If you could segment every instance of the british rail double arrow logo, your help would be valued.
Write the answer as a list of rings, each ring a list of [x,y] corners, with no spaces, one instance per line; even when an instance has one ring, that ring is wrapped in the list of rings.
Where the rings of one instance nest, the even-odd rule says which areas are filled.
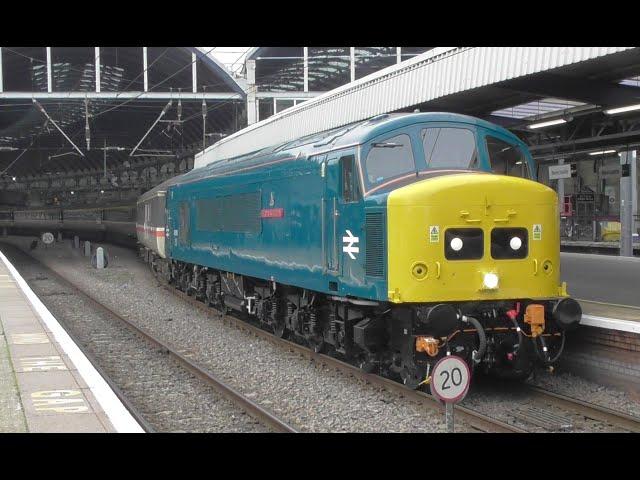
[[[351,259],[356,259],[355,253],[359,253],[359,247],[353,245],[359,243],[359,237],[354,236],[350,230],[346,230],[346,234],[349,236],[343,236],[343,243],[345,244],[343,247],[343,252],[348,253]]]

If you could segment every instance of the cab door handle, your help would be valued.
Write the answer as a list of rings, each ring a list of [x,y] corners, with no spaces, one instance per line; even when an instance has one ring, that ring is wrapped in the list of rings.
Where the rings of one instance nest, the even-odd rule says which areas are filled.
[[[479,223],[482,221],[479,219],[472,219],[466,218],[471,214],[467,211],[465,210],[461,210],[463,211],[460,211],[460,217],[467,223],[471,223],[476,224],[474,223]]]
[[[516,215],[518,213],[514,210],[510,209],[507,212],[507,217],[505,218],[498,218],[494,219],[494,223],[505,223],[509,222],[510,218],[511,217]]]

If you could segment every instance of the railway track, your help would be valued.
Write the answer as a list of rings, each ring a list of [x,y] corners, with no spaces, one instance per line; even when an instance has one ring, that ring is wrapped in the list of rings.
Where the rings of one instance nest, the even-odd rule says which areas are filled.
[[[442,406],[434,397],[423,392],[410,389],[395,381],[373,374],[365,372],[355,366],[325,354],[316,353],[307,347],[276,336],[254,325],[229,315],[222,315],[220,311],[205,305],[205,304],[168,284],[154,272],[155,277],[162,286],[168,291],[212,317],[220,319],[228,324],[261,338],[281,347],[297,353],[319,364],[323,364],[346,374],[363,380],[368,383],[400,394],[406,398],[432,410],[443,410]],[[460,419],[477,431],[489,433],[526,433],[524,429],[490,417],[481,413],[465,407],[459,405],[455,406],[456,418]]]
[[[24,251],[17,249],[20,251],[58,282],[64,285],[75,294],[80,297],[99,311],[123,325],[152,345],[170,356],[183,368],[196,376],[212,387],[222,396],[260,423],[277,432],[288,433],[297,433],[297,430],[232,387],[213,374],[184,355],[178,349],[166,342],[161,340],[94,298],[81,288]],[[139,422],[145,431],[154,432],[154,428],[150,425],[109,377],[98,365],[93,357],[86,350],[75,336],[65,328],[74,341],[84,352],[92,363],[107,381],[124,404]]]
[[[205,305],[205,304],[168,284],[160,276],[153,274],[165,289],[209,315],[220,318],[227,323],[254,335],[302,355],[311,360],[334,368],[345,374],[362,379],[369,383],[401,394],[408,399],[431,409],[442,409],[441,405],[434,397],[423,392],[410,389],[393,380],[364,372],[357,367],[325,354],[318,354],[306,347],[286,339],[280,338],[252,324],[229,315],[222,316],[219,311]],[[619,427],[628,432],[640,432],[640,418],[636,417],[604,407],[533,386],[525,386],[529,395],[541,403],[550,404],[572,413],[600,422]],[[476,430],[489,433],[527,433],[527,429],[496,419],[470,408],[456,405],[456,416]]]
[[[539,401],[570,411],[572,411],[589,419],[619,427],[627,431],[636,433],[640,432],[640,418],[620,412],[595,404],[549,391],[535,386],[527,385],[526,392]]]

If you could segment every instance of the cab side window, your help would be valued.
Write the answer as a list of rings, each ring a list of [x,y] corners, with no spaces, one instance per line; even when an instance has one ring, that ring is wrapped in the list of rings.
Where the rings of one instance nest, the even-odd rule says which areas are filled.
[[[374,142],[371,149],[367,155],[364,167],[366,177],[370,185],[375,185],[411,172],[415,172],[415,164],[410,136],[406,134],[400,134],[382,141]]]
[[[341,157],[340,162],[342,177],[342,195],[343,199],[346,203],[358,201],[360,197],[359,187],[354,154]]]
[[[503,175],[514,176],[524,178],[531,178],[527,162],[520,148],[516,146],[491,136],[487,136],[486,141],[492,173]]]

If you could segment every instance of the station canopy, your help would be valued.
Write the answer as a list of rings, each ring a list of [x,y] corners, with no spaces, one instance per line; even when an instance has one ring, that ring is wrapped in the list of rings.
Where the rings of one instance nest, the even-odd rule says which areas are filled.
[[[2,47],[2,83],[0,90],[0,174],[25,178],[79,172],[101,171],[106,156],[107,169],[156,157],[184,158],[242,127],[245,114],[245,94],[240,81],[205,50],[194,47],[47,47]]]

